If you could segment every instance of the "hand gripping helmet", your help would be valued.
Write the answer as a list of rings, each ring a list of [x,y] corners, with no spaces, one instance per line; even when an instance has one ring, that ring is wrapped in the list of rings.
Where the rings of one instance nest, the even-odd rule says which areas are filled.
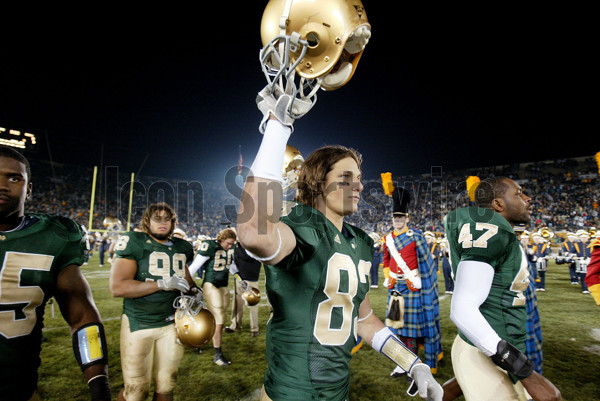
[[[251,287],[250,286],[247,290],[242,293],[242,296],[244,300],[247,304],[248,306],[252,306],[258,304],[260,301],[261,297],[260,292],[257,288]]]
[[[205,304],[194,296],[182,295],[175,299],[173,305],[176,309],[175,314],[175,326],[177,333],[178,341],[183,345],[195,348],[199,348],[209,342],[212,338],[214,334],[216,326],[215,320],[211,312],[205,308]]]
[[[270,0],[265,8],[261,23],[261,36],[263,47],[260,54],[261,64],[267,80],[282,91],[302,100],[314,103],[316,99],[316,92],[320,86],[326,90],[335,90],[346,84],[355,72],[358,62],[371,35],[370,26],[361,0]],[[302,78],[298,87],[293,83],[295,72]],[[303,93],[305,89],[311,90],[308,94]]]

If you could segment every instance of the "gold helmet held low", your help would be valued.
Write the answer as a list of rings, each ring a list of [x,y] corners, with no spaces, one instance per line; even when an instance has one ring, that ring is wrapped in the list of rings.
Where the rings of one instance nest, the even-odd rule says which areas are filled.
[[[247,304],[249,306],[253,306],[259,303],[261,299],[260,291],[257,288],[253,287],[249,287],[247,290],[242,293],[242,296],[244,300]]]
[[[216,324],[214,317],[210,311],[205,308],[205,304],[194,296],[182,295],[175,299],[173,305],[176,309],[175,314],[175,326],[179,343],[183,345],[194,348],[198,348],[208,343],[212,338],[215,332]]]

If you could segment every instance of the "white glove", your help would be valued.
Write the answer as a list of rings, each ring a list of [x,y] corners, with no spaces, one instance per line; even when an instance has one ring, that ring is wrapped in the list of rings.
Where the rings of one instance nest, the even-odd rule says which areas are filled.
[[[409,372],[409,376],[413,379],[414,383],[410,386],[411,388],[415,382],[418,388],[418,393],[420,397],[430,401],[442,401],[443,394],[443,390],[441,386],[433,377],[429,366],[423,363],[416,363]]]
[[[157,282],[159,290],[168,291],[174,291],[187,292],[190,288],[189,284],[186,279],[177,276],[173,276],[165,279],[158,280]]]
[[[293,124],[294,120],[290,114],[290,105],[292,100],[291,96],[284,94],[277,96],[273,93],[270,85],[267,85],[259,92],[256,99],[257,106],[264,116],[259,127],[259,131],[264,134],[266,123],[272,113],[282,124],[283,124],[291,128],[293,133]]]
[[[285,93],[277,86],[267,85],[259,92],[256,99],[257,107],[263,113],[263,118],[259,127],[260,132],[264,133],[266,122],[272,113],[283,125],[289,126],[293,133],[293,124],[295,120],[303,116],[311,109],[314,104],[309,100],[294,98],[290,95]]]
[[[389,288],[389,278],[385,278],[383,284],[384,287]]]
[[[411,275],[414,277],[408,278],[406,279],[409,280],[416,289],[421,289],[422,287],[422,283],[421,278],[417,275]]]

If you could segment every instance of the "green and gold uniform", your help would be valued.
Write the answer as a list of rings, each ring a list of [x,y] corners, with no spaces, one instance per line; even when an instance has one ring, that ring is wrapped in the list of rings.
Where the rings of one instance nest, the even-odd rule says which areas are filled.
[[[266,266],[266,286],[269,301],[273,308],[273,315],[268,324],[266,354],[268,365],[264,382],[266,393],[274,400],[344,400],[348,398],[350,378],[349,367],[352,348],[356,345],[358,310],[370,287],[368,278],[373,254],[373,241],[364,231],[345,223],[341,232],[320,212],[310,207],[299,204],[280,220],[290,227],[295,235],[297,244],[292,253],[275,266]]]
[[[81,226],[69,219],[57,216],[41,214],[26,214],[20,228],[7,232],[0,232],[0,398],[8,397],[12,400],[28,400],[37,387],[37,370],[41,362],[40,356],[44,310],[46,303],[54,294],[59,273],[65,268],[71,265],[82,265],[86,249],[86,235]]]
[[[211,258],[203,265],[204,273],[204,282],[211,282],[216,288],[227,287],[229,278],[229,268],[232,262],[235,249],[233,245],[229,250],[225,251],[216,240],[206,240],[201,243],[199,247],[198,254]]]
[[[525,353],[527,336],[526,325],[527,314],[524,293],[529,284],[529,274],[527,260],[514,229],[505,218],[492,210],[478,207],[467,207],[450,212],[446,217],[444,223],[451,251],[451,263],[455,276],[459,261],[477,261],[486,263],[492,266],[495,272],[489,295],[480,307],[481,313],[499,336]],[[472,345],[466,337],[459,331],[461,338]]]
[[[175,237],[163,244],[156,241],[149,234],[141,232],[128,232],[120,236],[115,248],[116,257],[135,260],[137,264],[136,281],[156,281],[174,276],[185,278],[185,268],[193,257],[193,247],[189,242]],[[137,298],[125,298],[123,304],[123,313],[128,317],[131,331],[161,327],[174,323],[170,318],[174,313],[173,300],[181,294],[177,291],[158,291],[158,292]]]

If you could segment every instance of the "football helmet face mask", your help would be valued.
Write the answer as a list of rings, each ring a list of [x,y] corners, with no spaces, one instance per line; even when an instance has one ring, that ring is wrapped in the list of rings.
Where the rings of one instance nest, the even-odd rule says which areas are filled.
[[[354,74],[365,47],[371,35],[371,28],[361,1],[357,0],[270,0],[264,11],[261,23],[261,36],[263,47],[260,53],[260,60],[263,71],[275,94],[284,92],[292,96],[293,102],[291,108],[292,114],[300,117],[309,110],[316,101],[316,91],[320,88],[327,90],[335,90],[346,84]],[[300,77],[299,83],[294,82],[296,72]],[[295,102],[300,103],[294,107]]]
[[[242,296],[245,302],[248,306],[253,306],[259,303],[261,298],[260,292],[257,288],[251,287],[250,286],[247,290],[242,293]]]
[[[188,346],[194,348],[198,348],[208,343],[212,338],[214,334],[216,326],[214,317],[210,311],[205,308],[205,303],[193,296],[181,295],[175,299],[173,305],[176,309],[174,317],[178,340],[182,345]]]

